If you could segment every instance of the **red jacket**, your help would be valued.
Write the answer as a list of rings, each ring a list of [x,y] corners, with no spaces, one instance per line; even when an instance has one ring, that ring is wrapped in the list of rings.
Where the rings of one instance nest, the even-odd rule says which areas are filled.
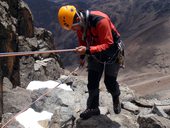
[[[105,14],[99,11],[90,11],[89,19],[90,25],[90,26],[87,31],[87,35],[86,37],[88,41],[90,44],[90,52],[91,54],[103,51],[110,47],[112,44],[113,46],[114,40],[112,34],[112,29],[116,34],[116,35],[120,36],[120,35],[111,21],[109,17]],[[87,46],[86,42],[85,42],[82,40],[83,30],[78,30],[77,33],[78,37],[79,45]]]

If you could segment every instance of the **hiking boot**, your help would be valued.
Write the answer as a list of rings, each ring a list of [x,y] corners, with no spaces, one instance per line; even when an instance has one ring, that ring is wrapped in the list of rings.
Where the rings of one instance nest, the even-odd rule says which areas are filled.
[[[119,100],[119,97],[114,97],[113,100],[113,104],[114,108],[113,109],[115,113],[115,114],[119,114],[121,111],[121,104]]]
[[[80,118],[85,119],[87,119],[91,117],[92,116],[96,115],[100,115],[100,111],[99,108],[95,108],[97,109],[87,109],[83,112],[80,114]]]

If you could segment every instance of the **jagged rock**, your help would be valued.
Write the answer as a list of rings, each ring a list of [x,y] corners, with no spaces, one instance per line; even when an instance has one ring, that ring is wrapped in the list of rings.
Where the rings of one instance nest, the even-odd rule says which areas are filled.
[[[165,113],[167,113],[170,117],[170,105],[164,105],[160,106],[157,107],[159,107],[165,111]]]
[[[59,78],[60,74],[64,73],[63,72],[63,70],[60,66],[62,65],[58,55],[52,54],[41,54],[43,55],[37,54],[39,55],[28,56],[30,57],[24,57],[20,58],[20,69],[21,85],[22,87],[26,87],[30,81],[35,80],[55,80]],[[44,51],[54,49],[53,39],[52,36],[51,32],[48,31],[42,28],[35,28],[35,33],[34,37],[30,38],[26,38],[23,36],[19,36],[19,47],[20,51]],[[41,64],[44,63],[45,65]]]
[[[141,128],[170,128],[170,120],[156,115],[150,114],[152,115],[140,116],[139,115],[137,122],[138,120],[139,126]]]
[[[35,58],[31,56],[32,57],[22,57],[20,60],[20,69],[21,85],[22,87],[26,87],[30,81],[35,80],[55,80],[59,78],[60,74],[64,73],[63,72],[63,69],[61,68],[58,59],[60,57],[55,56],[50,58],[42,59],[44,58],[39,58],[35,57]],[[23,43],[19,46],[21,46],[20,48],[25,50],[32,51],[31,47],[29,47],[28,40],[24,40],[24,38],[20,38],[20,41]],[[37,40],[36,39],[37,38],[31,38],[34,39],[35,44]],[[21,41],[27,41],[24,43]],[[33,40],[32,39],[32,44],[33,42]],[[26,45],[27,43],[28,45]],[[36,49],[38,49],[37,47]]]
[[[94,116],[90,118],[87,120],[78,119],[76,123],[76,128],[116,128],[120,127],[120,124],[117,122],[110,120],[110,118],[108,118],[108,117],[104,115],[99,115],[101,116]]]
[[[7,87],[5,88],[4,89],[4,90],[8,89],[12,89],[13,87],[12,83],[11,82],[8,78],[4,77],[3,82],[4,87]]]
[[[30,91],[24,89],[19,87],[15,88],[15,89],[4,92],[4,113],[9,113],[7,112],[16,113],[20,111],[27,106],[29,106],[30,105],[32,101],[30,95]]]
[[[39,28],[35,27],[35,35],[38,40],[42,40],[41,39],[47,42],[45,43],[48,44],[48,48],[51,48],[49,49],[54,48],[54,44],[50,43],[53,42],[53,36],[51,32],[43,28]]]
[[[124,109],[134,113],[136,115],[140,113],[139,107],[130,102],[122,102],[122,108],[124,108]]]
[[[49,128],[50,123],[49,120],[42,120],[37,122],[44,128]]]
[[[31,108],[32,106],[32,110],[33,108],[36,112],[40,112],[43,111],[43,106],[45,101],[47,97],[48,96],[45,96],[43,97],[39,100],[33,104],[32,104]],[[42,89],[40,89],[32,91],[31,94],[31,98],[33,102],[36,100],[41,96],[47,92],[49,90],[46,88]]]
[[[56,88],[52,90],[48,95],[43,97],[43,99],[35,103],[33,108],[40,111],[44,110],[54,113],[56,107],[59,106],[69,106],[73,111],[77,111],[79,112],[84,104],[82,106],[82,102],[79,101],[82,101],[78,98],[82,97],[83,100],[83,96],[79,95],[76,95],[76,93],[71,91],[66,91],[62,89]],[[39,95],[41,95],[45,93],[46,92],[48,92],[44,90],[42,91],[38,90],[35,92],[39,92],[37,94],[33,93],[32,97],[33,99],[37,99]],[[76,115],[76,112],[75,113]]]
[[[120,89],[122,93],[121,95],[121,99],[124,101],[131,101],[135,99],[136,99],[136,97],[133,90],[126,86],[122,86],[124,87],[120,86]]]
[[[16,27],[15,27],[17,23],[15,22],[16,20],[10,15],[8,11],[9,11],[9,5],[5,2],[7,1],[0,1],[0,40],[1,44],[0,51],[1,53],[8,52],[13,52],[19,50],[17,49],[18,47],[16,33]],[[13,87],[19,86],[20,80],[19,82],[19,65],[18,58],[12,57],[7,57],[3,58],[0,58],[0,95],[0,120],[3,112],[3,92],[2,94],[3,88],[3,79],[4,77],[8,77],[13,85]],[[17,77],[18,79],[16,79]]]
[[[60,75],[62,72],[62,70],[59,65],[57,61],[53,58],[47,58],[49,59],[45,59],[40,61],[37,60],[34,64],[34,71],[33,75],[34,73],[34,78],[32,79],[37,80],[54,80],[58,79]],[[37,66],[35,70],[35,67],[36,65],[40,65],[38,67]],[[40,62],[45,62],[43,63]]]
[[[69,106],[63,103],[63,99],[59,98],[59,94],[56,92],[56,88],[54,92],[54,89],[53,91],[51,90],[50,94],[47,94],[49,95],[43,97],[43,98],[32,105],[32,108],[36,111],[41,112],[43,110],[48,111],[53,113],[55,112],[55,108],[58,106]],[[41,89],[39,90],[33,91],[31,95],[33,96],[31,96],[34,101],[42,95],[46,93],[46,92],[50,90],[45,89]]]
[[[4,53],[5,52],[14,52],[18,50],[17,38],[16,31],[16,26],[17,24],[15,19],[10,15],[8,11],[9,7],[9,5],[5,2],[7,1],[0,1],[0,35],[0,39],[1,45],[0,52]],[[13,57],[7,58],[1,58],[0,60],[1,62],[0,66],[2,71],[0,75],[1,78],[0,79],[3,79],[3,77],[8,77],[14,86],[19,86],[19,65],[18,58]],[[18,79],[15,79],[16,76]],[[0,81],[1,84],[3,82],[1,81]]]
[[[170,118],[165,112],[163,108],[163,107],[158,106],[154,105],[151,112],[154,114],[158,114],[156,115],[164,117],[167,118],[169,118],[170,120]]]
[[[18,11],[19,9],[18,14],[18,18],[17,16],[18,20],[18,25],[17,27],[19,36],[20,35],[22,35],[26,37],[33,37],[34,35],[34,30],[33,21],[33,17],[31,12],[29,8],[25,2],[21,0],[22,1],[18,2]]]
[[[69,77],[65,75],[61,75],[61,77],[57,80],[65,83],[71,83],[71,87],[74,91],[79,93],[82,94],[87,93],[87,88],[86,84],[87,86],[87,81],[81,80],[74,76],[70,75],[69,76]]]
[[[18,6],[19,0],[0,0],[6,2],[10,13],[13,17],[17,18],[18,14]]]
[[[5,126],[5,124],[8,128],[25,128],[15,120],[16,119],[12,117],[14,117],[14,114],[10,113],[5,113],[7,114],[3,114],[3,119],[2,117],[3,121],[2,119],[2,125]],[[10,120],[12,121],[7,125],[6,125],[7,121],[9,121]],[[14,120],[11,120],[12,118]]]
[[[62,128],[60,127],[67,128],[72,128],[74,125],[75,117],[74,117],[71,109],[67,107],[57,107],[55,111],[53,116],[52,117],[52,118],[49,128]]]
[[[159,106],[166,106],[170,105],[170,100],[169,99],[165,100],[167,99],[163,100],[159,100],[154,98],[149,100],[144,98],[136,98],[138,99],[134,99],[132,102],[137,105],[141,107],[143,107],[152,108],[154,105]]]
[[[139,128],[137,122],[136,116],[134,114],[130,114],[128,111],[124,111],[122,108],[122,111],[119,115],[112,113],[111,112],[109,118],[113,121],[118,122],[121,126],[123,128]]]

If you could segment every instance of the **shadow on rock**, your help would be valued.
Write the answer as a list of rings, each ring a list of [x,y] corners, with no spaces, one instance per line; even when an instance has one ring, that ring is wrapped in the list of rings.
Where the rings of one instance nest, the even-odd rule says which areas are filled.
[[[99,116],[94,116],[86,120],[80,119],[77,120],[76,124],[76,128],[120,128],[120,124],[114,121],[113,121],[106,116],[107,115],[101,115]]]

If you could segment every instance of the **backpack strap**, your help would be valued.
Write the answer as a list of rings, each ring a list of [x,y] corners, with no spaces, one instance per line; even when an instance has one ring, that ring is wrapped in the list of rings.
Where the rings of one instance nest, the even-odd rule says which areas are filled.
[[[84,27],[83,25],[84,30],[82,38],[82,40],[86,42],[87,32],[87,31],[89,24],[89,20],[88,22],[89,16],[89,10],[86,10],[85,14],[84,15]]]
[[[84,15],[84,27],[83,25],[84,31],[82,36],[82,40],[85,42],[86,42],[87,45],[86,54],[90,55],[91,54],[90,51],[90,44],[87,40],[87,31],[89,27],[89,13],[90,15],[89,10],[86,10],[85,14]]]

